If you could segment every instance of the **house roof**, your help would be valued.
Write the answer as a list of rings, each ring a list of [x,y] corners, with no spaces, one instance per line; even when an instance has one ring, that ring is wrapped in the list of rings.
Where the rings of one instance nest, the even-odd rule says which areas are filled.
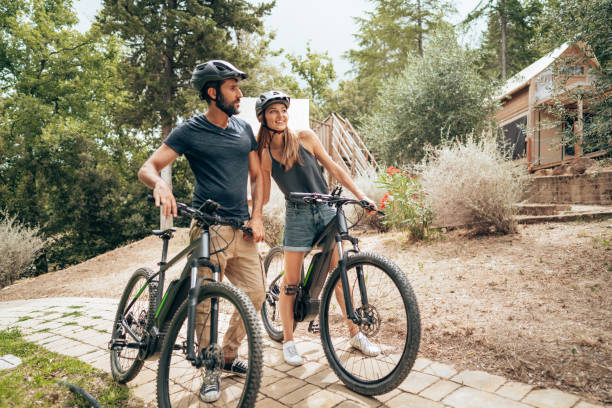
[[[517,73],[504,84],[498,96],[498,100],[525,86],[529,81],[543,71],[557,59],[562,54],[569,48],[571,44],[570,42],[566,42],[554,50]]]

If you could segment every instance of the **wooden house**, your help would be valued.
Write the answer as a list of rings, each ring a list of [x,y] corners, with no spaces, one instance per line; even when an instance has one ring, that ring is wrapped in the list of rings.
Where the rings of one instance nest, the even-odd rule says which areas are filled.
[[[530,171],[556,166],[582,156],[592,157],[603,153],[583,151],[580,143],[583,125],[591,116],[584,106],[582,99],[574,97],[578,89],[591,86],[594,80],[591,68],[597,67],[598,62],[593,58],[585,57],[584,43],[566,43],[530,65],[508,80],[497,97],[502,106],[495,116],[498,123],[498,130],[503,136],[515,159],[525,158]],[[560,102],[567,108],[576,112],[576,120],[561,123],[551,111],[551,107]],[[573,145],[563,144],[561,132],[570,125],[576,135],[577,144]]]

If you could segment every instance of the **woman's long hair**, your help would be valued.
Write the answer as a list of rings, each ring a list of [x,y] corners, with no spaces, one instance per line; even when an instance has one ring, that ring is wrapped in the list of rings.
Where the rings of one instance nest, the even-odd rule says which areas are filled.
[[[297,163],[303,165],[299,152],[299,140],[297,134],[287,127],[281,134],[276,133],[275,136],[284,138],[279,161],[287,172],[290,169]],[[257,152],[261,161],[264,150],[268,149],[272,140],[272,132],[266,128],[262,124],[257,135],[258,148]]]

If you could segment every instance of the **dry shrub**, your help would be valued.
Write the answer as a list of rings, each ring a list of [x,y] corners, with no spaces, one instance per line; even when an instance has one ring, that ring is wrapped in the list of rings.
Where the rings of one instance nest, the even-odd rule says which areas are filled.
[[[0,288],[11,284],[17,279],[19,275],[31,265],[37,254],[43,247],[44,243],[43,239],[38,236],[39,232],[38,228],[30,228],[23,225],[16,220],[16,216],[10,216],[4,211],[0,209],[0,254],[3,254],[0,258]]]
[[[438,226],[470,226],[475,228],[474,232],[485,233],[493,229],[498,232],[507,233],[516,231],[515,215],[516,211],[515,203],[519,202],[528,179],[525,166],[518,165],[507,159],[494,136],[484,134],[478,141],[472,134],[463,142],[457,141],[445,143],[429,150],[422,172],[421,182],[434,214],[434,224]]]
[[[284,227],[285,217],[285,199],[283,194],[277,186],[276,183],[271,183],[270,200],[263,208],[263,220],[265,231],[265,241],[270,248],[282,244],[282,235]]]

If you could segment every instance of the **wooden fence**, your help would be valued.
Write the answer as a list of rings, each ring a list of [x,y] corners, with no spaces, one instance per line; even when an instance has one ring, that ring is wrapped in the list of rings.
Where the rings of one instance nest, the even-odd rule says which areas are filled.
[[[378,171],[379,167],[374,158],[348,120],[344,119],[336,113],[332,113],[328,118],[323,121],[311,119],[310,124],[313,131],[317,134],[328,153],[335,162],[344,170],[353,177],[361,175],[367,175],[374,171]],[[331,188],[332,178],[328,173],[328,183]]]

